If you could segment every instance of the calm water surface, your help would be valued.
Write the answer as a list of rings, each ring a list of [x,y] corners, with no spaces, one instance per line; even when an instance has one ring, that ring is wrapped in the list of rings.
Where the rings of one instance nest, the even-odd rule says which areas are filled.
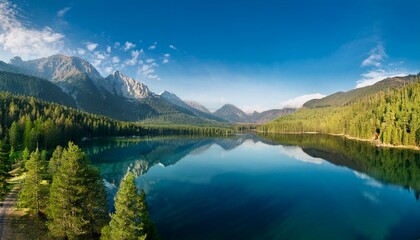
[[[87,142],[85,148],[95,165],[99,167],[106,182],[111,202],[120,181],[128,170],[138,175],[136,182],[138,187],[145,189],[152,219],[156,224],[162,239],[416,239],[420,238],[420,156],[419,152],[375,148],[366,143],[359,143],[334,137],[316,136],[283,135],[259,137],[251,135],[243,135],[230,138],[155,138],[98,140]]]

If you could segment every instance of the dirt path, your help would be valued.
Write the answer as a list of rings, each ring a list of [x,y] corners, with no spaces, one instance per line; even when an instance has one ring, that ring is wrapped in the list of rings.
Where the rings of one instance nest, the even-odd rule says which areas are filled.
[[[15,211],[17,203],[18,198],[18,194],[21,188],[21,184],[17,183],[18,184],[15,184],[12,190],[7,196],[3,202],[1,207],[0,210],[0,239],[12,239],[13,234],[12,223],[13,221],[17,221],[13,214]]]

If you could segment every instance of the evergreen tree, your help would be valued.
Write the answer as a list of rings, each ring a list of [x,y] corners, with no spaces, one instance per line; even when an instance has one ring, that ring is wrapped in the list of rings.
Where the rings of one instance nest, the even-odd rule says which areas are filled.
[[[27,173],[25,181],[22,189],[19,195],[19,205],[23,207],[27,207],[32,212],[39,215],[46,205],[47,199],[48,190],[48,186],[45,182],[46,172],[46,161],[41,156],[41,154],[37,148],[36,151],[31,153],[30,159],[26,163]]]
[[[51,177],[55,175],[56,174],[58,169],[61,164],[62,156],[63,152],[63,148],[61,146],[57,146],[53,153],[51,158],[50,159],[48,167],[48,171],[51,176]]]
[[[2,141],[0,141],[0,195],[3,195],[7,193],[7,185],[8,187],[7,179],[9,175],[8,172],[10,171],[10,167],[9,160],[6,148],[6,144]]]
[[[53,181],[50,190],[50,198],[48,208],[48,216],[50,220],[47,224],[49,229],[54,237],[62,237],[72,239],[94,234],[92,231],[97,231],[104,226],[100,220],[91,221],[93,217],[102,218],[106,218],[106,211],[104,186],[100,178],[98,171],[93,170],[89,165],[89,160],[85,154],[78,146],[70,141],[67,148],[63,150],[61,157],[58,162],[60,163],[53,177]]]
[[[20,140],[19,127],[15,120],[13,122],[10,127],[9,132],[9,137],[10,145],[15,148],[15,149],[19,147]]]
[[[135,183],[135,176],[130,172],[122,181],[119,189],[115,198],[115,213],[111,215],[111,220],[108,226],[105,226],[102,231],[101,239],[107,239],[116,240],[123,239],[127,240],[136,239],[156,239],[155,232],[146,232],[153,228],[147,212],[147,206],[145,203],[145,195],[143,191],[140,195],[138,192]]]

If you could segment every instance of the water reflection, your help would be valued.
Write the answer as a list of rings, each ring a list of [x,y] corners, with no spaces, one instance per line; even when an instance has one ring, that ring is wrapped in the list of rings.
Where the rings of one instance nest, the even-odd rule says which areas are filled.
[[[248,141],[253,143],[260,142],[274,146],[278,146],[279,152],[299,161],[316,164],[322,164],[324,160],[336,165],[352,169],[358,177],[367,179],[371,185],[392,184],[414,191],[416,198],[419,199],[420,187],[420,155],[419,151],[373,147],[370,143],[353,141],[339,137],[320,135],[239,135],[228,138],[190,138],[174,137],[109,139],[95,140],[85,142],[85,149],[95,165],[99,167],[105,180],[116,187],[128,170],[139,176],[143,174],[155,165],[168,166],[176,163],[189,154],[201,154],[207,151],[212,145],[217,145],[227,151],[234,149]]]
[[[375,179],[376,183],[393,184],[414,191],[416,199],[419,199],[420,187],[420,151],[392,148],[381,148],[373,146],[371,143],[354,141],[339,137],[324,135],[290,135],[268,134],[261,136],[272,142],[268,144],[296,145],[300,147],[304,152],[313,157],[323,159],[338,166],[343,166],[351,169]]]

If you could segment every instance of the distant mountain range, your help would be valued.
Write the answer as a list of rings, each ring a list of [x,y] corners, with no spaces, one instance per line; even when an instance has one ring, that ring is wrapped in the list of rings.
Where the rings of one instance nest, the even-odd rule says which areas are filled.
[[[274,109],[266,111],[260,113],[258,112],[254,112],[251,114],[247,114],[240,109],[235,106],[231,104],[226,104],[216,111],[215,110],[214,115],[218,116],[231,122],[246,123],[264,123],[285,115],[293,113],[296,109],[289,108],[281,109]]]
[[[92,64],[78,57],[59,55],[55,55],[39,59],[24,61],[19,57],[11,59],[10,64],[0,61],[0,91],[6,91],[17,94],[36,97],[47,101],[54,102],[95,114],[101,114],[118,120],[131,121],[144,121],[156,123],[202,124],[225,123],[229,122],[238,123],[264,123],[283,115],[292,113],[295,109],[275,109],[260,113],[247,114],[233,105],[228,104],[213,113],[199,103],[184,101],[174,94],[166,91],[161,94],[155,94],[144,84],[117,71],[104,78],[99,73]]]

